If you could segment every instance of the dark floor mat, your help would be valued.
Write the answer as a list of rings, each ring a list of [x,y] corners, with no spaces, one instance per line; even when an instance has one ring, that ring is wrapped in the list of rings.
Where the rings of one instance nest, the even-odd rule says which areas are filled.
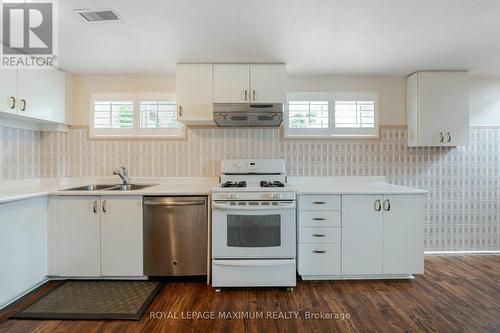
[[[75,320],[96,320],[107,319],[130,320],[139,320],[162,287],[163,282],[141,281],[72,281],[67,281],[11,317],[15,319],[52,319]]]

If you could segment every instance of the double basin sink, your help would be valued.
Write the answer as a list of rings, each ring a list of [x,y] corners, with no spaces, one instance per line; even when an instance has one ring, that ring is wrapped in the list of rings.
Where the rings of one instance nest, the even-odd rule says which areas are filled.
[[[125,191],[138,190],[146,188],[157,185],[158,184],[129,184],[125,185],[119,184],[91,184],[93,185],[88,185],[76,187],[72,188],[64,189],[64,191]]]

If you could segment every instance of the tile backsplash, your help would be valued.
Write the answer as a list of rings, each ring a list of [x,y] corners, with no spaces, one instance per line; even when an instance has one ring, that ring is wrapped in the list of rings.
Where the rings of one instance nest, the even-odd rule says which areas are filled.
[[[426,189],[430,191],[427,197],[425,235],[425,247],[427,251],[441,251],[500,250],[500,128],[472,128],[470,132],[470,143],[467,147],[447,148],[406,148],[406,128],[382,128],[382,140],[280,140],[279,129],[188,129],[188,141],[89,141],[86,129],[72,129],[67,133],[52,133],[0,127],[0,160],[1,180],[57,176],[109,176],[113,168],[123,165],[129,167],[131,176],[218,176],[220,159],[255,158],[285,158],[289,176],[352,176],[385,175],[391,183]]]

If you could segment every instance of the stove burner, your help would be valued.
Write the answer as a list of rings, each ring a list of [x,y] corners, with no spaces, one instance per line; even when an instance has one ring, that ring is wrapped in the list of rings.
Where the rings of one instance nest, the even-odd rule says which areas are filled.
[[[246,181],[239,181],[237,182],[227,181],[220,185],[222,186],[220,187],[227,188],[242,187],[246,187]]]
[[[260,184],[261,187],[284,187],[285,185],[280,181],[261,181]]]

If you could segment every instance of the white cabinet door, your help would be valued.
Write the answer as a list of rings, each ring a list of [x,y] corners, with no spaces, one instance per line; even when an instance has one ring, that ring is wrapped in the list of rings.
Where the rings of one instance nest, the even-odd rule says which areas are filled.
[[[44,279],[47,273],[46,263],[47,229],[47,197],[39,197],[0,204],[0,308],[6,305],[17,297],[28,291]]]
[[[2,69],[0,72],[0,112],[13,113],[13,114],[17,113],[17,69]]]
[[[43,120],[61,123],[65,123],[65,73],[57,70],[29,69],[19,69],[18,74],[18,106],[19,114],[33,118]]]
[[[176,75],[177,105],[178,109],[177,115],[178,121],[190,125],[208,125],[213,124],[213,65],[209,64],[181,64],[177,66]]]
[[[383,251],[383,274],[423,274],[424,266],[424,210],[424,195],[393,195],[391,196],[384,196],[384,215],[383,238],[384,242]]]
[[[250,66],[247,64],[214,64],[214,103],[241,103],[250,102]]]
[[[87,277],[100,276],[100,229],[99,200],[99,196],[61,196],[59,199],[58,215],[59,235],[58,239],[59,241],[58,251],[59,257],[59,272],[61,276],[83,276]]]
[[[101,271],[103,276],[143,276],[143,240],[142,217],[142,197],[136,196],[101,196]]]
[[[407,118],[409,133],[409,146],[455,146],[468,144],[469,138],[469,91],[468,74],[464,72],[429,72],[418,72],[407,78]]]
[[[286,99],[286,69],[285,65],[275,64],[252,64],[250,67],[250,102],[255,103],[285,103]]]
[[[374,274],[382,274],[383,239],[383,210],[376,211],[376,200],[382,201],[383,197],[376,195],[342,195],[342,275],[349,275]]]

